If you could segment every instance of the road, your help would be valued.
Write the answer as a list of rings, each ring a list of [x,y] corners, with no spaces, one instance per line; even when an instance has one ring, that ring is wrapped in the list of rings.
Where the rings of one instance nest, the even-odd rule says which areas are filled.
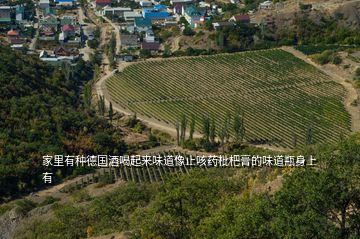
[[[110,20],[106,17],[104,16],[101,17],[107,22],[114,28],[114,32],[116,36],[116,54],[119,54],[121,49],[120,40],[120,30],[119,26],[117,26]]]
[[[38,20],[38,22],[36,23],[34,23],[34,27],[36,30],[36,32],[34,38],[32,38],[31,43],[29,45],[29,50],[34,51],[36,48],[36,43],[39,36],[39,20],[40,20],[39,15],[40,17],[39,9],[40,8],[36,7],[36,14],[35,18],[39,19]]]

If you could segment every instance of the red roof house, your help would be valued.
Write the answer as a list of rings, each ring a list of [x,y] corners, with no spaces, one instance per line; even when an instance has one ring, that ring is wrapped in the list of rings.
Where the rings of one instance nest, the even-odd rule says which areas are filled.
[[[229,21],[242,23],[245,24],[249,24],[250,22],[250,17],[247,15],[236,15],[232,16],[229,20]]]
[[[97,0],[95,1],[96,7],[102,7],[111,5],[111,0]]]
[[[158,51],[160,47],[160,43],[154,42],[143,42],[141,45],[141,49],[145,49],[153,51]]]
[[[7,32],[7,36],[10,37],[15,37],[19,36],[18,32],[14,30],[11,30]]]
[[[66,32],[74,32],[75,30],[74,26],[73,26],[69,24],[64,24],[66,25],[62,26],[62,31],[64,32],[68,31]]]

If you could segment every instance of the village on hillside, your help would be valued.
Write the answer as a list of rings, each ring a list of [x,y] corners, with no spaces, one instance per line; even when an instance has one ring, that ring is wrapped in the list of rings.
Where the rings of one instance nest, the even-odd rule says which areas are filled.
[[[181,44],[184,49],[202,48],[206,49],[217,48],[217,45],[206,44],[207,39],[214,38],[215,32],[224,28],[236,25],[259,25],[259,23],[252,22],[251,17],[255,11],[263,11],[280,6],[270,1],[261,2],[255,9],[248,10],[243,2],[236,0],[222,1],[209,3],[204,1],[186,0],[175,0],[155,1],[143,0],[137,1],[127,0],[121,1],[107,0],[79,1],[73,0],[5,1],[0,2],[0,43],[27,54],[37,54],[41,60],[56,65],[65,61],[75,63],[79,59],[89,60],[101,43],[101,24],[110,24],[114,31],[119,33],[116,38],[118,49],[114,57],[114,61],[131,61],[152,56],[165,56],[170,52],[176,52]],[[102,40],[110,40],[108,36]],[[109,44],[106,41],[102,45]],[[268,20],[266,24],[271,25]],[[183,38],[183,42],[179,42]]]

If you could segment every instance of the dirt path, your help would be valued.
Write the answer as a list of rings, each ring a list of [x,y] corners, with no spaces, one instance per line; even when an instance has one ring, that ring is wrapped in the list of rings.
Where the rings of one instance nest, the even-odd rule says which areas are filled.
[[[328,75],[332,77],[333,80],[342,85],[345,89],[347,93],[345,97],[344,102],[346,109],[351,117],[351,128],[353,132],[360,132],[360,107],[352,106],[351,103],[355,100],[359,99],[357,91],[349,81],[352,79],[348,79],[337,70],[329,67],[319,65],[310,60],[306,55],[301,52],[296,50],[292,47],[282,47],[282,49],[288,52],[310,64],[314,66]]]

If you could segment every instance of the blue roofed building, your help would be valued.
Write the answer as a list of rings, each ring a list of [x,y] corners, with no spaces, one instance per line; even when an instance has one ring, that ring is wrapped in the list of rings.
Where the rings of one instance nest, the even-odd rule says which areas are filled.
[[[15,18],[17,23],[19,23],[23,22],[24,18],[25,7],[21,5],[17,5],[16,8],[16,14]]]
[[[188,22],[192,28],[196,28],[199,24],[203,24],[205,21],[206,12],[207,12],[206,8],[204,8],[196,7],[192,5],[185,8],[183,6],[183,14],[185,18]]]
[[[160,4],[156,4],[158,5],[155,5],[151,8],[143,8],[142,11],[143,18],[149,19],[152,20],[165,20],[169,18],[170,16],[170,15],[167,11],[167,6]]]

